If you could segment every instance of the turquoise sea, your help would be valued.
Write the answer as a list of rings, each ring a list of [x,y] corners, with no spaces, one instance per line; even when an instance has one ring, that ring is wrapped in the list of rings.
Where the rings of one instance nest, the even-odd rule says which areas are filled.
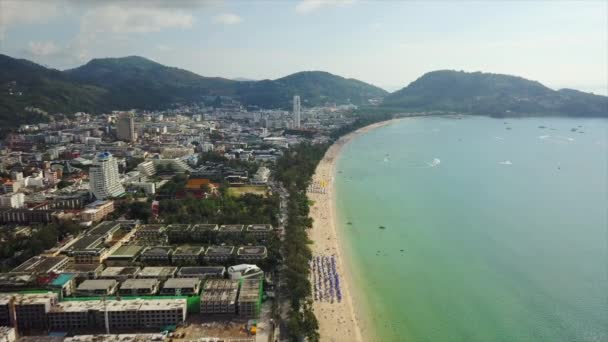
[[[354,291],[368,312],[366,319],[384,341],[608,341],[608,120],[552,118],[515,119],[427,117],[406,119],[357,137],[343,149],[337,164],[336,183],[338,217],[354,280]]]

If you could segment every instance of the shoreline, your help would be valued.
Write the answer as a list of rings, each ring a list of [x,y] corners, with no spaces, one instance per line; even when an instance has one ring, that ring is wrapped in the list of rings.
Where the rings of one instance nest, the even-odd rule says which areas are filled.
[[[361,320],[367,316],[364,309],[365,303],[363,297],[356,297],[352,295],[358,291],[353,285],[352,265],[348,260],[349,256],[339,224],[336,206],[336,199],[334,183],[336,171],[336,163],[342,149],[346,145],[354,138],[378,128],[390,125],[405,118],[397,118],[375,123],[361,128],[342,137],[329,147],[324,156],[317,166],[311,182],[321,192],[307,192],[308,199],[313,202],[310,208],[310,216],[313,220],[313,227],[309,230],[308,235],[313,242],[311,247],[313,256],[334,256],[336,261],[336,272],[340,280],[343,300],[339,302],[313,301],[313,309],[319,322],[319,331],[322,341],[342,341],[346,340],[360,342],[377,340],[377,335],[372,327]]]

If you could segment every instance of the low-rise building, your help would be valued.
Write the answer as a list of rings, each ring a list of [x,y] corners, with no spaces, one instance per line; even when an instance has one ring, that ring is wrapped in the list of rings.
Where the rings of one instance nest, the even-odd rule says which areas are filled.
[[[15,295],[13,303],[14,307],[14,324],[20,333],[32,330],[46,330],[47,326],[47,313],[50,311],[51,307],[57,303],[58,299],[57,295],[53,293],[42,293],[40,294],[21,294]]]
[[[113,279],[119,281],[124,281],[128,279],[132,279],[136,278],[137,273],[140,271],[140,267],[128,266],[120,267],[108,267],[101,272],[99,279]]]
[[[96,279],[92,280],[86,280],[77,287],[76,291],[79,296],[112,295],[116,292],[118,286],[118,282],[113,279]]]
[[[108,266],[128,266],[134,264],[135,260],[141,253],[144,247],[136,245],[122,245],[112,253],[106,257],[104,263]]]
[[[171,224],[166,227],[166,233],[170,243],[174,243],[187,242],[191,241],[192,238],[191,233],[191,225],[187,224]]]
[[[201,242],[206,242],[216,234],[219,228],[217,224],[196,224],[192,226],[191,233],[191,237],[192,241]]]
[[[197,267],[181,267],[178,272],[177,277],[184,278],[198,278],[202,280],[206,280],[208,278],[223,278],[226,273],[225,267],[221,266],[199,266]]]
[[[10,273],[19,274],[17,273],[32,274],[43,274],[56,273],[62,270],[68,263],[68,258],[64,256],[49,256],[42,255],[38,256],[35,256],[29,259],[20,265],[14,268]]]
[[[143,251],[140,256],[140,262],[147,264],[157,264],[155,265],[162,264],[167,265],[171,264],[171,258],[174,250],[170,247],[162,246],[157,246],[155,247],[146,247]]]
[[[267,257],[267,251],[266,247],[262,246],[243,246],[238,248],[237,253],[237,259],[244,261],[259,260],[263,259]]]
[[[246,229],[247,234],[255,236],[257,238],[266,239],[273,231],[273,226],[269,224],[251,224],[253,225],[248,225]]]
[[[205,253],[204,259],[207,261],[211,261],[216,262],[226,261],[230,259],[234,256],[234,252],[235,246],[210,246]]]
[[[162,295],[195,295],[199,294],[200,290],[201,280],[198,278],[171,278],[166,281],[163,286],[161,292]]]
[[[238,280],[220,279],[210,279],[205,282],[200,301],[201,306],[200,311],[201,314],[236,314],[236,305],[239,281]]]
[[[161,224],[145,224],[138,228],[135,234],[136,238],[144,242],[153,243],[157,243],[161,244],[167,242],[167,236],[165,232],[166,226]]]
[[[104,201],[102,200],[98,200],[86,206],[81,213],[81,217],[82,221],[89,222],[99,222],[105,218],[114,211],[114,201],[108,200]]]
[[[204,254],[205,248],[203,247],[179,247],[172,253],[172,258],[173,264],[178,265],[197,265],[200,263],[202,255]]]
[[[144,267],[141,271],[137,273],[137,278],[155,278],[161,280],[169,279],[170,278],[174,278],[177,272],[178,268],[177,267],[173,267],[167,266],[169,267]]]
[[[237,306],[238,315],[244,317],[255,318],[259,317],[262,295],[262,279],[244,279],[241,283],[238,297]]]
[[[219,228],[219,232],[222,234],[226,234],[235,235],[242,234],[244,229],[244,225],[236,224],[231,224],[229,225],[221,225]]]
[[[128,279],[120,284],[119,294],[124,296],[133,295],[131,296],[146,295],[153,295],[157,293],[159,289],[159,281],[156,279]]]

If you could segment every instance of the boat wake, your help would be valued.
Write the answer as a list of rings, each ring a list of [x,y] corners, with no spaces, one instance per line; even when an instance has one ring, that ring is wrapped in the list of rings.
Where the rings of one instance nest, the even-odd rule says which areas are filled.
[[[512,162],[508,160],[504,161],[499,162],[499,164],[504,165],[512,165]]]
[[[435,157],[432,161],[427,163],[427,165],[430,169],[431,168],[438,166],[441,163],[440,159],[436,158]]]

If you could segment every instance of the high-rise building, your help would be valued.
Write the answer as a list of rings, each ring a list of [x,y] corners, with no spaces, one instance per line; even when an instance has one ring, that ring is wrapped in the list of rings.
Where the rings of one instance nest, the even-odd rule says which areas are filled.
[[[301,110],[300,97],[297,95],[293,97],[293,106],[294,124],[294,128],[300,128],[301,114]]]
[[[112,155],[108,152],[102,152],[97,155],[89,171],[90,192],[98,199],[105,199],[111,197],[117,197],[123,194],[125,191],[119,179],[118,164]]]
[[[133,113],[124,113],[119,116],[117,124],[117,139],[130,142],[136,141],[137,137],[135,132],[134,117]]]

